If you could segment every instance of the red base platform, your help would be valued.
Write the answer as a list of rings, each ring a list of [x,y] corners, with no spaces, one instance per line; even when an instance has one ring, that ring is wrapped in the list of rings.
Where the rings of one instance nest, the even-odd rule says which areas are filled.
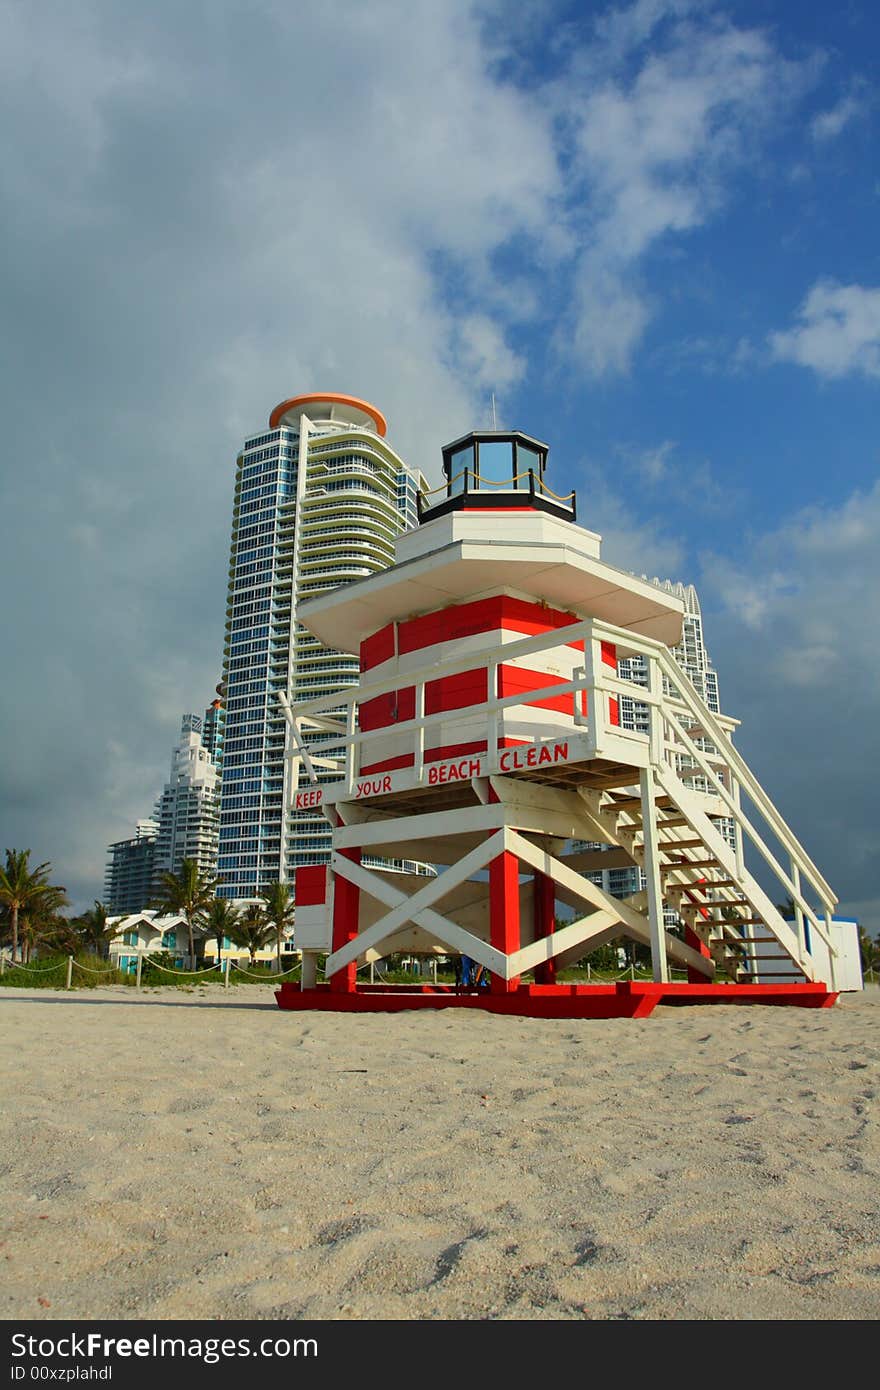
[[[795,983],[772,985],[659,983],[629,980],[611,984],[591,984],[523,985],[510,994],[494,994],[486,990],[457,992],[452,986],[430,985],[359,985],[355,992],[332,991],[326,983],[304,991],[292,982],[282,984],[275,993],[280,1010],[320,1010],[336,1012],[393,1012],[416,1009],[470,1008],[498,1014],[548,1018],[641,1018],[649,1016],[658,1004],[747,1004],[825,1008],[833,1006],[839,996],[820,983]]]

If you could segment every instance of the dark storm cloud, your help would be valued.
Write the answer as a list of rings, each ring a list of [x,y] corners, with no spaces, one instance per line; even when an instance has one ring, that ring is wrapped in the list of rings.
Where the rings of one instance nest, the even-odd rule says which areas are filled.
[[[345,389],[376,398],[391,419],[393,443],[411,460],[432,467],[438,444],[472,422],[475,395],[484,378],[452,362],[453,319],[436,299],[428,262],[434,248],[481,259],[503,233],[535,215],[556,174],[548,140],[522,101],[473,79],[480,47],[467,7],[326,5],[309,13],[276,4],[153,5],[139,12],[109,3],[0,6],[0,114],[9,138],[0,156],[4,224],[2,581],[8,638],[0,701],[5,746],[0,768],[0,845],[31,847],[37,859],[50,858],[79,903],[100,891],[106,843],[132,832],[134,818],[148,813],[165,777],[180,714],[211,700],[221,660],[233,462],[244,433],[260,426],[277,400],[297,389]],[[472,313],[469,326],[486,380],[512,378],[511,353]],[[480,126],[482,145],[463,139],[446,149],[440,113],[451,108],[464,132]],[[438,76],[405,122],[424,73]]]

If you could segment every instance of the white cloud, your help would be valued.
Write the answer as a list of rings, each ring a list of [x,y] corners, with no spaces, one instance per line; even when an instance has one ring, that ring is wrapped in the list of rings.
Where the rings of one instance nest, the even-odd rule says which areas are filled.
[[[505,389],[521,379],[525,370],[524,360],[518,356],[507,346],[497,325],[484,314],[471,314],[466,316],[457,324],[453,334],[454,346],[458,363],[467,369],[476,385],[486,389]]]
[[[626,371],[657,307],[643,279],[646,258],[665,241],[704,225],[723,207],[728,176],[756,154],[779,113],[787,108],[811,79],[813,65],[787,62],[762,31],[734,27],[705,6],[642,0],[634,6],[616,11],[598,26],[598,42],[574,62],[570,77],[557,84],[557,100],[565,109],[572,136],[571,179],[580,184],[586,215],[574,220],[583,249],[576,274],[571,320],[559,334],[560,349],[573,352],[593,377]],[[648,36],[654,38],[650,52],[641,49]]]
[[[816,115],[811,122],[810,129],[813,140],[817,143],[823,143],[837,138],[851,121],[865,112],[868,105],[862,96],[851,93],[842,98],[832,107]]]
[[[843,285],[833,280],[823,280],[813,286],[800,307],[795,326],[789,330],[771,334],[768,342],[777,360],[790,361],[809,368],[825,378],[838,378],[851,373],[880,378],[880,288],[863,287],[857,284]]]
[[[602,560],[621,569],[636,573],[682,578],[686,552],[682,536],[670,534],[659,519],[645,519],[634,507],[632,496],[624,489],[617,489],[609,479],[616,477],[615,470],[609,469],[605,460],[585,458],[580,461],[579,469],[569,477],[576,482],[578,524],[602,535]]]
[[[634,347],[641,339],[651,316],[651,303],[645,291],[625,275],[607,266],[601,256],[585,255],[576,271],[573,288],[573,313],[556,334],[559,351],[567,358],[571,357],[592,376],[598,378],[628,370]]]
[[[33,561],[33,523],[4,538],[0,587],[16,593],[21,649],[0,683],[0,724],[18,731],[0,769],[0,843],[32,845],[37,860],[51,859],[80,904],[99,894],[104,847],[148,812],[162,783],[182,711],[207,704],[219,676],[234,459],[244,434],[263,425],[273,404],[296,391],[339,388],[372,398],[389,418],[389,439],[404,457],[436,478],[442,444],[484,417],[488,392],[509,390],[525,369],[507,325],[527,310],[534,285],[513,287],[493,269],[493,258],[511,237],[526,247],[549,228],[560,183],[550,114],[535,95],[492,76],[476,9],[466,0],[379,0],[368,6],[348,0],[303,7],[267,0],[190,8],[161,0],[136,13],[102,0],[84,0],[76,9],[0,5],[1,116],[17,136],[0,151],[0,196],[4,203],[5,458],[12,461],[5,507],[39,523],[46,563]]]
[[[623,445],[616,450],[619,469],[637,482],[639,493],[649,495],[655,504],[677,505],[685,515],[706,516],[723,513],[730,520],[743,502],[743,492],[724,475],[719,476],[708,461],[682,452],[675,441],[667,440],[648,448]]]
[[[645,481],[655,484],[668,477],[669,471],[669,457],[676,446],[674,441],[666,441],[650,449],[641,451],[637,457],[636,464],[639,472]]]
[[[804,509],[771,533],[743,539],[738,563],[704,554],[700,587],[708,645],[719,671],[723,708],[744,721],[736,741],[764,786],[844,903],[857,903],[873,915],[874,930],[880,930],[880,859],[876,829],[876,770],[880,763],[880,723],[877,716],[877,692],[880,687],[880,645],[877,641],[877,614],[880,610],[880,480],[868,491],[854,493],[840,505]]]

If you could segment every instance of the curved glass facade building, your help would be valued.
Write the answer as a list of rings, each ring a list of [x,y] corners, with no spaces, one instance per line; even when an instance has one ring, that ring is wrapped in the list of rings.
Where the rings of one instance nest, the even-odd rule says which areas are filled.
[[[278,696],[284,692],[292,703],[341,690],[358,681],[359,659],[322,645],[295,621],[298,601],[387,567],[394,559],[394,537],[417,524],[417,493],[423,482],[386,443],[386,421],[376,408],[351,396],[314,394],[285,400],[272,411],[268,429],[247,439],[237,459],[224,652],[225,710],[218,869],[221,896],[247,899],[278,879],[293,879],[298,865],[319,863],[330,854],[329,827],[321,814],[295,813],[283,826],[285,723]]]

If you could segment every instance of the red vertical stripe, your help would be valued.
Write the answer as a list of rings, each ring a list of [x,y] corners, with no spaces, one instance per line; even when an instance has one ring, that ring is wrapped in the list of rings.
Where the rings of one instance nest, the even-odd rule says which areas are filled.
[[[335,874],[332,937],[332,948],[335,953],[358,935],[360,889],[343,876]],[[331,975],[329,983],[332,991],[352,994],[356,988],[356,961]],[[361,863],[361,851],[357,849],[342,849],[339,854],[355,863]]]
[[[490,862],[490,941],[492,946],[508,955],[518,950],[520,945],[520,918],[518,868],[518,858],[510,851],[504,851]],[[506,980],[493,973],[491,979],[491,990],[495,993],[513,993],[519,985],[519,976]]]

